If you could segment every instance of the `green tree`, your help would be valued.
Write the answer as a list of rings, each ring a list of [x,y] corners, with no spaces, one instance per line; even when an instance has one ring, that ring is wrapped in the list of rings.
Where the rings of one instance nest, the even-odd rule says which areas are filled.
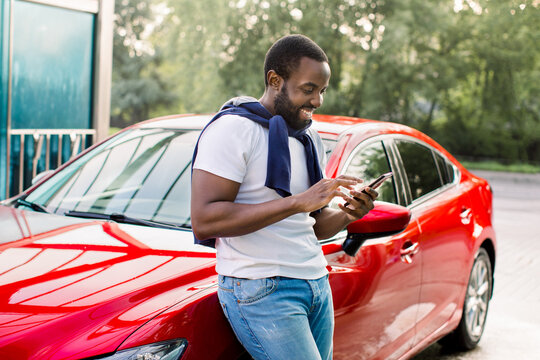
[[[227,99],[228,95],[223,93],[222,79],[219,75],[220,64],[224,56],[223,49],[223,44],[226,39],[226,16],[229,9],[227,2],[220,0],[206,0],[202,1],[182,0],[169,0],[165,3],[167,12],[164,18],[163,25],[158,33],[162,46],[164,55],[167,61],[160,65],[158,70],[161,76],[170,79],[173,91],[177,98],[175,104],[166,109],[171,113],[202,113],[215,111]]]
[[[170,84],[157,70],[163,59],[163,54],[159,44],[151,41],[150,35],[159,24],[152,9],[152,2],[147,2],[132,0],[116,1],[115,8],[115,26],[113,44],[113,65],[111,107],[111,126],[123,127],[147,119],[153,109],[170,105],[175,102],[176,96],[170,90]]]
[[[466,77],[448,91],[443,105],[446,122],[442,128],[443,142],[448,142],[453,150],[459,154],[514,160],[540,160],[539,84],[533,80],[535,75],[538,79],[538,62],[540,30],[536,24],[539,15],[537,5],[533,6],[534,1],[508,2],[477,2],[478,8],[465,7],[456,14],[471,35],[460,45],[468,70]],[[460,132],[449,136],[456,127]]]
[[[287,34],[302,33],[313,39],[327,52],[332,70],[330,87],[320,112],[380,119],[404,123],[422,130],[438,140],[457,155],[540,161],[540,104],[539,59],[538,1],[462,0],[217,0],[192,1],[188,0],[155,0],[146,7],[133,0],[123,0],[118,6],[117,35],[115,39],[115,64],[113,113],[122,119],[182,112],[213,112],[228,98],[238,95],[260,96],[264,90],[263,60],[268,47],[277,39]],[[153,51],[143,51],[146,42]]]
[[[272,43],[283,36],[295,33],[305,34],[319,44],[328,55],[332,70],[330,86],[321,112],[357,115],[359,101],[350,95],[349,90],[363,74],[362,66],[365,61],[366,54],[380,38],[380,23],[391,1],[377,1],[363,2],[336,0],[285,1],[281,0],[247,1],[231,2],[234,8],[228,17],[229,29],[226,52],[229,56],[220,73],[228,89],[232,89],[235,94],[261,94],[264,89],[263,59],[267,50]]]

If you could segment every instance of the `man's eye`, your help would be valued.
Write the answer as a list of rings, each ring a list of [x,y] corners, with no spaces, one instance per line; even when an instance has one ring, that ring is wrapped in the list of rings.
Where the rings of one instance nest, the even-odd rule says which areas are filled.
[[[313,93],[313,89],[303,89],[303,92],[308,95]]]
[[[327,90],[326,88],[320,91],[322,92],[319,93],[323,94],[326,94]]]

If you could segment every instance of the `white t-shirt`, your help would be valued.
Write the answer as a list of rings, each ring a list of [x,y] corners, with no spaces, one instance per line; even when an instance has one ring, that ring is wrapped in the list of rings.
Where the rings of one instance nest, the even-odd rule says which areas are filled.
[[[315,221],[308,213],[298,213],[262,229],[244,236],[220,238],[216,239],[217,259],[216,271],[221,275],[252,279],[276,276],[281,276],[305,279],[316,279],[328,274],[326,267],[327,263],[313,229]],[[275,190],[265,187],[267,168],[268,142],[268,129],[253,121],[236,115],[224,115],[209,125],[200,138],[197,156],[193,168],[206,171],[241,184],[235,202],[246,204],[261,203],[282,198]],[[296,139],[289,136],[289,148],[291,156],[291,193],[296,194],[304,191],[310,186],[306,164],[305,147]],[[308,129],[316,147],[322,170],[324,166],[325,154],[321,139],[314,130]]]

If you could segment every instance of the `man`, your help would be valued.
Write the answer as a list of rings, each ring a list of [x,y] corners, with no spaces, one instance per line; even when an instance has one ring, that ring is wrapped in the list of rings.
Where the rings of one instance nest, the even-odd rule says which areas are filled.
[[[228,102],[202,133],[194,155],[192,178],[192,223],[195,236],[199,241],[216,238],[217,260],[216,270],[219,274],[218,294],[223,310],[240,342],[255,359],[332,359],[333,309],[325,258],[317,239],[329,238],[371,210],[378,193],[370,189],[363,193],[353,189],[362,180],[343,175],[336,179],[322,179],[321,164],[324,159],[322,142],[315,131],[309,128],[313,111],[321,105],[331,76],[328,60],[322,49],[307,37],[293,34],[278,40],[268,51],[265,61],[265,92],[259,100],[252,98],[235,98]],[[342,197],[349,205],[334,209],[325,206],[335,197]],[[350,196],[341,191],[342,186],[350,191]]]

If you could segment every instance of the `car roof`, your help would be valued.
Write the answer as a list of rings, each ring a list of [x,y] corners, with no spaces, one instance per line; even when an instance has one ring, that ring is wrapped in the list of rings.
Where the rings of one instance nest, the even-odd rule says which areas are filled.
[[[347,133],[356,133],[357,141],[381,134],[406,134],[424,140],[432,145],[436,144],[428,136],[406,125],[390,122],[351,117],[345,116],[313,114],[313,128],[316,129],[323,138],[329,140],[336,140],[341,136]],[[156,128],[186,130],[201,130],[210,121],[214,114],[182,114],[178,115],[170,115],[147,120],[136,124],[128,128]]]
[[[214,114],[182,114],[180,115],[172,115],[160,117],[141,122],[132,126],[136,128],[157,128],[178,129],[201,130],[210,120]],[[325,115],[317,114],[313,116],[314,123],[313,126],[318,132],[336,136],[340,134],[354,126],[369,123],[373,124],[382,122],[374,120],[364,119],[345,116]]]

